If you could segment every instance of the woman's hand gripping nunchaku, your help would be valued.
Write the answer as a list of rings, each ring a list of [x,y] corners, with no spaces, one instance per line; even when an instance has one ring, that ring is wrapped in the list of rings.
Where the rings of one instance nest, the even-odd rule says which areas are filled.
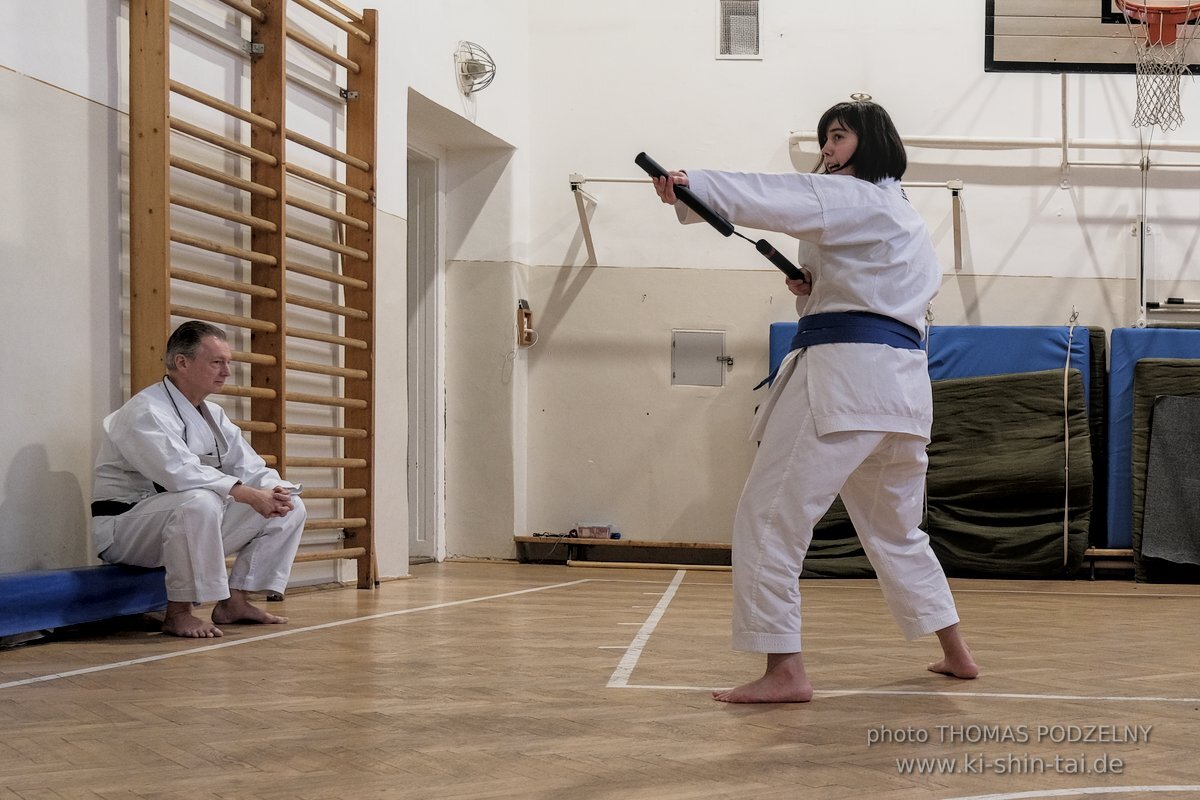
[[[679,173],[669,173],[644,152],[640,152],[634,162],[651,177],[657,192],[664,202],[673,204],[677,198],[724,236],[735,235],[752,243],[758,251],[787,276],[791,290],[797,294],[807,294],[809,289],[807,276],[764,239],[752,240],[736,231],[732,224],[702,201],[688,188],[686,175]]]

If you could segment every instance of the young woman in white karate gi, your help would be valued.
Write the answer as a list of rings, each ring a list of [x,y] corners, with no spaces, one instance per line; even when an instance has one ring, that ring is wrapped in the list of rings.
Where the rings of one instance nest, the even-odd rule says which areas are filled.
[[[788,234],[811,246],[803,252],[806,280],[787,282],[801,312],[801,330],[758,413],[752,437],[761,442],[736,513],[733,536],[733,648],[766,654],[766,671],[760,678],[713,696],[725,702],[808,702],[814,693],[802,659],[799,577],[814,528],[839,493],[877,575],[886,602],[907,640],[936,632],[945,656],[927,669],[963,679],[975,678],[979,670],[958,629],[959,618],[943,571],[920,527],[933,402],[924,351],[919,348],[928,307],[941,282],[941,270],[923,221],[904,196],[899,181],[908,165],[903,144],[887,112],[877,104],[865,101],[838,104],[824,114],[817,128],[822,160],[817,174],[753,174],[707,171],[675,171],[653,183],[663,203],[676,204],[674,186],[684,186],[734,224]],[[700,220],[681,203],[675,206],[682,222]]]

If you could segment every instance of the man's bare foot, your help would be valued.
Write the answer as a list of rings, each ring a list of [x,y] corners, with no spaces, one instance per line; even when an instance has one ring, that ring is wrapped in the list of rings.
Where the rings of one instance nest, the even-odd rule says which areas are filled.
[[[218,602],[212,613],[212,621],[217,624],[236,624],[240,623],[261,624],[285,624],[289,618],[271,614],[251,604],[248,598],[250,593],[232,588],[230,598]]]
[[[712,693],[715,700],[731,703],[799,703],[812,701],[813,689],[806,675],[801,653],[783,653],[779,654],[768,654],[766,671],[762,677],[732,689],[716,691]]]
[[[191,613],[191,602],[168,602],[168,605],[161,629],[164,634],[187,638],[213,638],[223,636],[223,632],[216,625],[198,618]]]
[[[931,664],[926,668],[930,671],[966,680],[974,679],[979,675],[979,669],[956,624],[937,631],[944,657],[940,660]]]

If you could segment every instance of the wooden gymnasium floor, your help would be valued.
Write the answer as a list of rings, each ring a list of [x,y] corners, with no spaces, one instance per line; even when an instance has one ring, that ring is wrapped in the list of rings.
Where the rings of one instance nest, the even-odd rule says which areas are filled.
[[[729,575],[723,572],[581,568],[507,564],[449,563],[416,567],[414,579],[387,583],[376,592],[342,589],[294,594],[277,606],[293,620],[284,628],[238,627],[216,643],[191,643],[128,628],[0,651],[0,799],[94,798],[554,798],[656,800],[695,798],[958,798],[1109,797],[1200,798],[1200,683],[1197,679],[1200,586],[1138,586],[1126,581],[1057,582],[954,581],[965,630],[985,673],[977,682],[957,682],[923,670],[936,654],[936,641],[902,642],[872,581],[815,581],[804,584],[808,662],[818,697],[805,706],[727,706],[709,700],[708,691],[758,674],[760,659],[728,650]]]

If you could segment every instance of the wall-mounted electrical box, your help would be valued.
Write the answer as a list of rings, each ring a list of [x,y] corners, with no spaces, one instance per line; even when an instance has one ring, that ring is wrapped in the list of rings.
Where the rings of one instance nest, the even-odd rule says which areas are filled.
[[[524,347],[531,347],[536,341],[536,333],[533,328],[532,313],[526,300],[522,299],[518,301],[517,310],[517,335],[518,345]]]
[[[733,358],[725,354],[725,331],[672,330],[672,385],[723,387],[727,369],[733,365]]]

